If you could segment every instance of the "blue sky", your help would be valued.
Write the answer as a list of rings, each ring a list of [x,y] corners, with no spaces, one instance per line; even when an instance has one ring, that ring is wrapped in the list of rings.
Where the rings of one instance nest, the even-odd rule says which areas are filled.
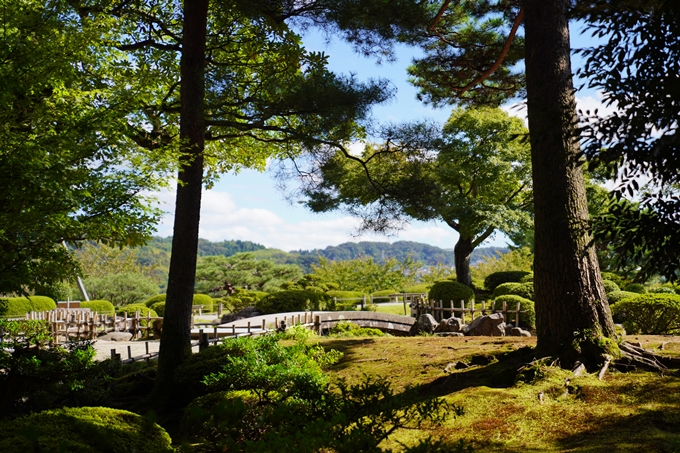
[[[453,230],[441,222],[414,222],[390,237],[366,234],[360,237],[354,236],[359,221],[341,213],[314,214],[298,204],[288,202],[284,194],[275,188],[275,182],[271,173],[247,170],[235,175],[226,173],[210,191],[204,191],[201,215],[200,237],[213,241],[230,240],[247,240],[287,251],[293,250],[321,248],[346,242],[364,240],[393,242],[397,240],[417,241],[445,248],[453,248],[458,236]],[[339,73],[355,73],[361,81],[370,78],[388,78],[397,90],[396,97],[386,104],[373,109],[373,116],[380,122],[402,122],[421,119],[429,119],[443,123],[448,117],[451,108],[434,109],[416,100],[417,90],[407,82],[406,68],[418,50],[404,47],[398,49],[396,62],[377,65],[373,59],[368,59],[354,53],[347,44],[337,41],[328,44],[318,35],[308,34],[303,38],[309,50],[322,51],[329,55],[329,69]],[[158,236],[172,236],[174,201],[174,192],[164,192],[158,195],[167,213],[158,227]],[[596,93],[584,91],[578,94],[579,108],[586,109],[602,108]],[[572,47],[589,46],[591,39],[572,32]],[[485,242],[483,246],[505,246],[508,240],[499,233]],[[506,106],[511,113],[519,110]],[[578,58],[574,58],[574,66],[578,66]]]

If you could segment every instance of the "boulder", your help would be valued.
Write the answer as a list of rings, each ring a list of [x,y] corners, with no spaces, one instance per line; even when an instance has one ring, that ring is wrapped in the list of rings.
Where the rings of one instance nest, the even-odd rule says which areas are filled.
[[[415,325],[417,333],[426,333],[431,334],[435,332],[439,324],[431,314],[422,314],[418,319]]]
[[[527,337],[531,337],[531,333],[529,331],[522,329],[518,327],[513,327],[508,330],[506,330],[506,334],[509,336]]]
[[[472,336],[505,336],[505,325],[503,315],[500,313],[494,313],[494,314],[477,317],[469,324],[464,329],[465,335]]]
[[[465,325],[460,318],[452,317],[451,318],[445,319],[440,322],[435,332],[439,333],[450,332],[462,332]]]
[[[132,333],[128,332],[110,332],[98,338],[104,341],[130,341],[132,338]]]

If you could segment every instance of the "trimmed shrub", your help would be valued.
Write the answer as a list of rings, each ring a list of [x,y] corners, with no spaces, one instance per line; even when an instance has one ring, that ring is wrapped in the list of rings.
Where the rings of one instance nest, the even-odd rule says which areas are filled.
[[[503,271],[499,272],[495,272],[487,276],[484,281],[484,285],[488,291],[494,291],[497,286],[501,284],[511,282],[520,283],[522,278],[530,274],[530,272],[524,271]]]
[[[607,296],[610,306],[615,304],[624,299],[637,296],[640,294],[626,291],[613,291],[615,292],[608,293]]]
[[[389,290],[382,290],[373,292],[371,295],[375,297],[384,297],[388,296],[392,294],[397,294],[400,292],[396,290],[387,289]]]
[[[154,304],[158,302],[165,302],[168,295],[164,294],[159,294],[157,295],[152,297],[146,300],[144,303],[145,306],[150,307]]]
[[[604,280],[608,280],[612,281],[618,285],[620,287],[622,287],[625,283],[625,279],[622,277],[614,273],[610,272],[602,272],[601,275],[603,279]]]
[[[494,308],[499,309],[505,301],[509,310],[515,310],[518,302],[520,303],[520,311],[527,311],[524,313],[520,313],[519,319],[520,327],[535,328],[535,309],[534,302],[526,298],[512,294],[508,294],[506,295],[502,295],[494,299]],[[506,322],[514,322],[514,314],[510,313]]]
[[[419,284],[421,285],[417,285],[408,287],[402,289],[401,292],[406,293],[421,293],[425,294],[429,293],[430,288],[434,285],[431,284]]]
[[[125,313],[128,313],[128,316],[133,316],[138,310],[140,313],[140,317],[147,317],[147,313],[151,317],[158,317],[158,314],[153,310],[149,308],[142,304],[133,304],[129,305],[116,308],[116,314],[121,316]]]
[[[604,287],[607,294],[617,291],[621,291],[621,288],[615,282],[610,280],[604,279],[603,282]]]
[[[318,310],[323,306],[326,299],[324,294],[313,291],[301,290],[288,290],[274,293],[267,296],[260,300],[255,304],[255,308],[259,311],[264,314],[282,313],[289,312],[310,310]]]
[[[643,294],[622,300],[612,307],[613,314],[624,318],[623,325],[627,332],[633,334],[639,333],[641,334],[662,335],[680,332],[680,295],[662,294]]]
[[[639,283],[629,283],[622,289],[625,291],[631,292],[639,294],[644,294],[647,292],[645,286]]]
[[[337,297],[338,299],[345,298],[356,298],[360,299],[363,297],[364,293],[360,291],[348,291],[336,290],[332,290],[325,293],[327,297],[332,298]]]
[[[102,314],[113,316],[115,315],[115,309],[114,305],[110,302],[105,300],[93,300],[89,301],[85,301],[80,303],[81,308],[89,308],[93,311]]]
[[[150,310],[155,311],[160,317],[164,317],[165,306],[166,302],[157,302],[152,305],[151,304]]]
[[[0,424],[0,451],[7,453],[21,453],[33,451],[51,451],[87,453],[107,452],[112,453],[128,453],[134,451],[142,451],[148,453],[159,453],[172,452],[171,439],[165,430],[158,425],[139,415],[128,411],[102,407],[77,407],[45,411],[12,420],[7,420]]]
[[[179,366],[174,374],[175,381],[183,390],[188,399],[193,399],[197,397],[221,390],[227,390],[227,387],[216,385],[208,385],[202,382],[207,375],[220,371],[224,366],[229,364],[230,353],[220,345],[216,345],[205,349],[196,354],[192,354]]]
[[[33,311],[37,312],[53,310],[58,306],[53,299],[45,296],[31,296],[29,297],[20,297],[0,298],[0,316],[9,317],[22,317],[27,313]]]
[[[660,286],[649,289],[648,293],[661,294],[677,294],[675,290],[673,288],[664,286]]]
[[[372,336],[385,336],[384,332],[376,328],[370,328],[362,327],[357,324],[350,322],[340,322],[331,328],[329,334],[335,337],[349,337]]]
[[[508,283],[504,283],[499,285],[494,289],[493,294],[494,299],[500,296],[507,295],[515,295],[531,300],[535,300],[533,282],[521,283],[510,282]]]
[[[430,301],[441,301],[445,303],[452,301],[457,304],[462,300],[466,303],[474,300],[474,291],[469,287],[460,283],[452,281],[441,281],[443,282],[438,282],[433,285],[428,295]]]
[[[521,278],[520,282],[522,283],[526,283],[533,282],[534,280],[534,274],[533,272],[529,272],[528,274]]]

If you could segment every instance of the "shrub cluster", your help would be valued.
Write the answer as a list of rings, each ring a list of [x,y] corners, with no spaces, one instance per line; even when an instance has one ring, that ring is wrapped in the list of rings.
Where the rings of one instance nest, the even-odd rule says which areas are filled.
[[[505,295],[501,295],[494,299],[494,309],[500,309],[504,301],[506,303],[509,310],[515,310],[518,302],[520,305],[519,327],[531,328],[535,328],[535,306],[533,301],[523,297],[512,294],[507,294]],[[514,322],[514,318],[512,314],[509,314],[506,322]]]
[[[614,315],[623,318],[623,325],[628,333],[636,333],[658,335],[672,334],[680,332],[680,295],[664,294],[644,294],[624,299],[615,304],[612,309]]]
[[[473,300],[475,295],[473,289],[463,284],[452,281],[444,281],[436,283],[432,286],[428,295],[430,301],[441,301],[444,303],[448,303],[452,300],[456,305],[461,301],[467,303]]]
[[[416,285],[408,287],[403,288],[400,292],[407,293],[420,293],[427,294],[432,286],[432,284],[419,284],[421,285]]]
[[[603,280],[603,284],[605,291],[605,293],[608,294],[616,291],[620,291],[621,289],[618,284],[617,284],[613,281],[605,279]]]
[[[208,312],[214,311],[213,300],[209,295],[201,294],[194,294],[193,296],[192,305],[203,305],[203,311]],[[151,308],[155,304],[162,302],[166,302],[167,296],[166,294],[159,294],[148,299],[142,304],[149,308]],[[133,305],[140,305],[138,304],[130,304]]]
[[[158,317],[158,314],[154,310],[149,308],[142,304],[132,304],[127,306],[117,307],[116,310],[116,314],[120,316],[124,315],[125,312],[129,316],[133,316],[138,310],[140,313],[140,317],[147,317],[148,314],[151,317]]]
[[[105,300],[93,300],[89,301],[85,301],[80,303],[81,308],[90,308],[91,311],[110,316],[115,316],[115,309],[114,305],[110,302]]]
[[[526,276],[530,274],[530,272],[524,271],[502,271],[490,274],[485,278],[484,283],[485,288],[490,291],[494,291],[497,286],[501,284],[511,282],[520,283],[522,279]]]
[[[289,290],[273,293],[261,299],[255,304],[255,308],[263,314],[268,314],[312,310],[318,310],[325,304],[326,300],[325,295],[316,291],[300,290]]]
[[[494,290],[493,295],[494,298],[505,295],[516,295],[526,299],[533,300],[535,299],[533,282],[521,283],[509,282],[498,285]]]
[[[630,283],[624,286],[623,290],[626,291],[640,294],[644,294],[647,292],[646,289],[643,284],[637,283]]]
[[[610,306],[615,304],[624,299],[638,296],[640,294],[626,291],[613,291],[615,292],[608,293],[607,296]]]
[[[165,308],[166,302],[157,302],[149,306],[150,310],[155,311],[160,317],[164,317]]]
[[[353,337],[370,336],[385,336],[384,332],[376,328],[371,328],[363,327],[351,322],[340,322],[330,329],[330,335],[336,337]]]
[[[602,279],[612,281],[620,287],[622,287],[625,283],[625,279],[622,277],[614,273],[610,272],[602,272],[601,275]]]
[[[7,453],[23,453],[31,451],[63,451],[85,453],[96,453],[100,452],[121,453],[140,451],[151,453],[168,453],[173,451],[170,437],[163,428],[139,415],[128,411],[101,407],[75,407],[40,412],[5,422],[0,425],[0,451]]]
[[[0,316],[9,317],[22,317],[27,313],[33,311],[37,312],[48,311],[56,308],[57,306],[56,302],[51,298],[44,296],[31,296],[29,297],[22,297],[0,298]]]

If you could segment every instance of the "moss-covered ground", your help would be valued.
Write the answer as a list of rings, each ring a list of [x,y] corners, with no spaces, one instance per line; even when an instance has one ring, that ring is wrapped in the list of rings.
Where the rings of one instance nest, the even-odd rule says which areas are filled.
[[[398,433],[392,442],[411,443],[424,436],[444,437],[452,440],[462,439],[472,444],[475,452],[498,451],[536,452],[543,451],[596,452],[680,452],[680,373],[674,371],[663,374],[644,372],[621,373],[611,369],[601,381],[594,374],[577,377],[559,367],[537,366],[518,376],[517,371],[531,356],[531,347],[536,343],[534,338],[442,337],[400,337],[325,339],[317,340],[326,347],[342,351],[345,357],[330,370],[333,377],[356,381],[365,374],[387,377],[397,391],[423,397],[437,396],[464,408],[464,414],[431,431],[406,431]],[[680,337],[629,336],[627,340],[668,355],[680,355]]]

